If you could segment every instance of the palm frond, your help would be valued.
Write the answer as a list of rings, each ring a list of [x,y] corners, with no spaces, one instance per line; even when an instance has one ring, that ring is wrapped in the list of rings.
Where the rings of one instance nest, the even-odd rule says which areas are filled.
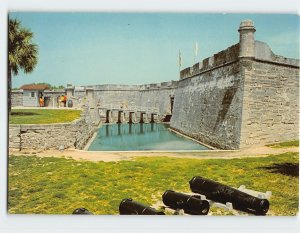
[[[8,46],[8,57],[9,67],[14,75],[17,75],[19,70],[22,69],[26,73],[32,72],[36,65],[38,60],[38,46],[32,43],[33,36],[33,32],[25,28],[21,27],[20,21],[16,19],[9,19]]]

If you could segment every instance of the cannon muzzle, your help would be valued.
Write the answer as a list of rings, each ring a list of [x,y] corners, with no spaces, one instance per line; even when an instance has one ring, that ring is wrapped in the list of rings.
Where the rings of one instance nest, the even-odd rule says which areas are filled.
[[[206,200],[201,200],[201,197],[198,195],[190,195],[173,191],[172,190],[168,190],[162,195],[163,203],[170,208],[175,210],[179,209],[183,209],[186,214],[195,215],[207,215],[209,210],[209,202]]]
[[[72,214],[75,215],[93,215],[93,213],[89,212],[87,209],[83,208],[78,208],[74,210]]]
[[[158,211],[155,209],[149,206],[147,206],[138,202],[133,201],[132,199],[127,198],[122,200],[119,206],[119,214],[122,215],[164,215],[164,212],[160,211]]]
[[[235,189],[217,182],[198,176],[194,176],[190,181],[190,187],[193,192],[201,194],[206,196],[206,198],[215,202],[226,204],[226,202],[231,202],[234,209],[239,210],[257,215],[264,215],[268,212],[269,208],[269,201],[266,199],[261,199]]]

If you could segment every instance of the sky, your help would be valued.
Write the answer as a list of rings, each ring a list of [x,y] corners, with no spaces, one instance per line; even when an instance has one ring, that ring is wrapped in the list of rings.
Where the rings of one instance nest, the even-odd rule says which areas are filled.
[[[195,60],[197,62],[239,42],[238,26],[243,19],[253,19],[256,28],[255,39],[268,43],[275,54],[291,58],[299,58],[299,16],[286,14],[223,14],[167,13],[53,13],[11,12],[8,17],[19,19],[23,26],[31,30],[34,34],[33,42],[38,45],[39,50],[38,57],[38,64],[32,73],[28,74],[21,72],[13,80],[12,84],[14,88],[30,83],[46,82],[56,86],[70,84],[76,85],[127,84],[139,84],[156,83],[179,79],[179,65],[178,58],[180,49],[182,56],[182,69],[193,65]],[[197,41],[199,51],[196,60],[194,47]]]

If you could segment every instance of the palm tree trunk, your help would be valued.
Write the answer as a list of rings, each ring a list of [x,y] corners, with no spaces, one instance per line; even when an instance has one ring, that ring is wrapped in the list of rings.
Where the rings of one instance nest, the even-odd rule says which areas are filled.
[[[12,86],[11,77],[12,79],[11,74],[11,70],[9,66],[8,67],[8,113],[10,116],[11,110],[11,91],[12,87],[10,86]]]
[[[7,52],[7,66],[8,78],[7,76],[8,80],[8,89],[7,87],[8,95],[7,97],[9,98],[7,99],[8,101],[8,119],[9,121],[9,117],[11,112],[11,77],[12,79],[11,74],[11,70],[9,60],[9,52]],[[8,22],[7,20],[8,24],[8,28],[9,28],[9,24],[10,20],[9,15],[8,13]],[[7,42],[8,50],[9,48],[9,39],[8,40]],[[9,35],[8,33],[8,37],[9,38]]]

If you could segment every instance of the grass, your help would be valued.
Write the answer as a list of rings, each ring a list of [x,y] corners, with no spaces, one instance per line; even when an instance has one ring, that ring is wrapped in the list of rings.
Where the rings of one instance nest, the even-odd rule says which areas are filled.
[[[100,162],[76,161],[71,159],[48,157],[43,158],[34,156],[9,156],[9,180],[8,203],[9,213],[26,214],[34,213],[39,214],[71,214],[75,208],[84,207],[95,214],[118,214],[118,208],[120,201],[124,198],[131,198],[142,203],[152,205],[161,200],[161,196],[168,188],[181,192],[190,192],[188,181],[194,176],[198,175],[215,180],[234,187],[244,185],[248,188],[260,191],[272,191],[273,195],[270,201],[269,215],[296,215],[298,211],[298,153],[286,153],[262,158],[224,159],[210,159],[204,160],[161,157],[155,157],[137,158],[133,161],[109,162]],[[210,211],[215,215],[226,215],[231,213],[213,207]]]
[[[296,141],[292,141],[277,143],[266,145],[272,148],[280,148],[295,147],[299,147],[299,140],[294,140]]]
[[[12,124],[40,124],[61,123],[70,122],[80,117],[81,110],[65,110],[39,109],[13,109],[9,118],[9,123]]]

